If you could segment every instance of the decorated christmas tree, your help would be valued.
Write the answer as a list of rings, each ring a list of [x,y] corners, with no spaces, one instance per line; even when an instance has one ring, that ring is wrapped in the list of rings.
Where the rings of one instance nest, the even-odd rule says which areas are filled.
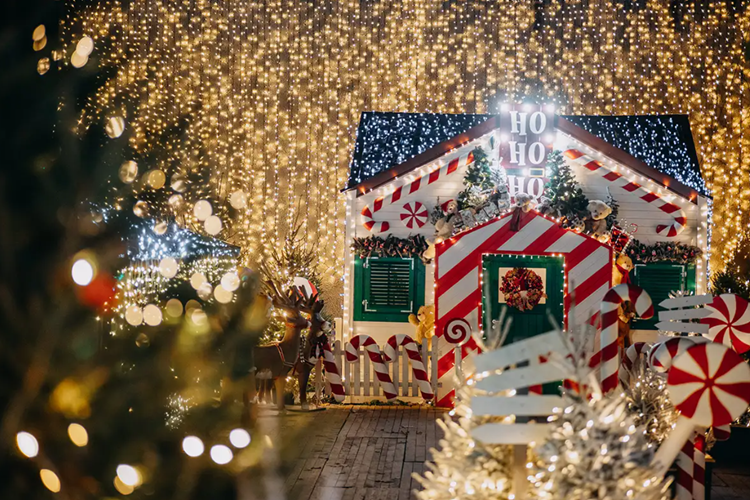
[[[547,162],[547,173],[549,180],[545,187],[550,202],[549,204],[554,214],[561,216],[570,221],[583,218],[587,213],[588,199],[584,194],[571,169],[566,163],[561,152],[556,150],[549,154]]]
[[[475,161],[468,166],[463,182],[466,187],[457,197],[459,209],[464,209],[476,206],[484,201],[495,186],[493,181],[494,177],[490,164],[489,158],[487,154],[480,146],[471,151]]]

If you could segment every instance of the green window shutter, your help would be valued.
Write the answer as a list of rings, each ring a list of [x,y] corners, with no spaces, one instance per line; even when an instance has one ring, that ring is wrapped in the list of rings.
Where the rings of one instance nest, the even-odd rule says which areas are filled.
[[[354,321],[381,321],[406,322],[410,313],[416,313],[418,309],[424,302],[424,266],[419,259],[409,258],[381,258],[355,259]]]
[[[632,325],[632,329],[657,330],[655,325],[658,321],[658,304],[662,301],[669,298],[670,293],[676,291],[695,291],[695,270],[684,265],[665,262],[665,263],[636,264],[633,279],[634,283],[644,289],[650,295],[656,312],[653,318],[646,320],[636,318]]]

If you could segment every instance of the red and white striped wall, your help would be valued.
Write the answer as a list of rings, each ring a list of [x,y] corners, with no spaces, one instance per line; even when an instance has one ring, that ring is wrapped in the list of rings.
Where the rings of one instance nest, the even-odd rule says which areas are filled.
[[[482,270],[482,255],[487,254],[560,255],[564,257],[565,271],[564,307],[567,327],[567,315],[570,305],[569,289],[572,285],[576,297],[575,320],[578,325],[590,321],[596,316],[601,300],[611,285],[612,271],[612,251],[610,247],[588,236],[559,227],[556,223],[532,210],[522,216],[519,232],[510,231],[511,213],[464,232],[437,245],[435,276],[436,336],[442,337],[446,324],[453,319],[462,318],[468,321],[474,331],[478,334],[482,327],[482,292],[480,282]],[[454,358],[453,345],[440,338],[439,350],[438,379],[440,384],[436,402],[438,406],[452,406],[453,388]],[[463,358],[479,348],[471,340],[461,348]]]

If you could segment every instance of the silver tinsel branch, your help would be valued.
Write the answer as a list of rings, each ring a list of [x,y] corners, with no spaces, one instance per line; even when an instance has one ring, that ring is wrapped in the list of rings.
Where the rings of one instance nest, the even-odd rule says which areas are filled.
[[[641,429],[637,427],[627,411],[627,402],[622,394],[612,397],[585,399],[576,394],[565,394],[567,407],[553,418],[554,428],[548,440],[534,450],[536,457],[529,465],[529,479],[532,484],[533,494],[540,499],[573,500],[619,500],[623,499],[660,500],[669,498],[669,482],[656,475],[650,465],[653,453]]]
[[[641,358],[634,363],[629,375],[630,382],[625,388],[624,392],[628,410],[637,426],[642,428],[648,442],[654,445],[658,445],[669,435],[677,421],[678,413],[669,399],[665,374],[659,373],[652,369],[647,368],[644,358]]]
[[[431,449],[432,461],[427,462],[428,471],[422,475],[414,474],[414,478],[423,486],[424,490],[415,493],[420,500],[507,500],[510,488],[510,464],[511,450],[509,446],[485,445],[472,439],[470,433],[472,428],[487,422],[487,418],[480,418],[473,417],[469,406],[472,395],[477,391],[470,386],[464,386],[458,391],[455,409],[443,420],[438,422],[444,433],[444,437],[439,441],[439,449]]]

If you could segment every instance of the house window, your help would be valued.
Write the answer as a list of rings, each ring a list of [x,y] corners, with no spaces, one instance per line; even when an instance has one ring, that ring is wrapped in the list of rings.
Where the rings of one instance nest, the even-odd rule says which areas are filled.
[[[419,307],[424,304],[425,269],[421,260],[415,258],[377,257],[363,259],[357,258],[355,262],[354,285],[354,321],[408,322],[408,314],[417,312]]]
[[[636,264],[633,273],[633,282],[645,290],[651,298],[653,303],[655,312],[654,317],[647,320],[636,318],[632,325],[632,329],[651,330],[657,330],[655,325],[658,321],[658,312],[661,308],[657,305],[669,297],[670,293],[679,291],[695,293],[695,267],[691,265],[685,265],[666,262],[658,263]]]

